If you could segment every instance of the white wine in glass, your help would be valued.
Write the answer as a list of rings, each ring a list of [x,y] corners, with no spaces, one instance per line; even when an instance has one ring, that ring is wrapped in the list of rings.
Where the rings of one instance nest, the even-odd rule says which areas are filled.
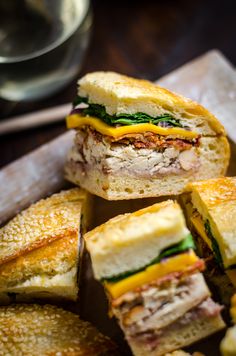
[[[77,75],[85,53],[88,44],[92,21],[89,0],[0,0],[0,97],[13,101],[28,100],[36,100],[47,96],[57,91],[64,86]]]

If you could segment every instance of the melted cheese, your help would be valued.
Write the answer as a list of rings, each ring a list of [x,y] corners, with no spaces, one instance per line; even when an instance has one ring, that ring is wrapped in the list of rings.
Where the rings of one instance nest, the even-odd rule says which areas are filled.
[[[200,216],[198,215],[199,216],[195,216],[191,217],[191,221],[195,228],[198,233],[206,243],[211,250],[212,250],[212,245],[211,241],[207,235],[205,231],[204,225],[202,220]]]
[[[105,287],[113,299],[115,299],[124,294],[134,289],[150,282],[158,279],[174,272],[182,272],[186,270],[199,260],[195,253],[191,249],[191,251],[174,256],[155,264],[148,267],[143,271],[130,276],[118,282],[113,283],[107,282],[104,283]]]
[[[117,127],[113,127],[108,125],[101,120],[97,118],[89,116],[84,116],[77,114],[74,114],[67,116],[66,120],[67,124],[67,128],[78,128],[87,125],[93,127],[97,131],[104,135],[115,137],[119,137],[125,135],[125,134],[136,133],[150,132],[161,135],[165,136],[174,135],[192,139],[198,137],[197,133],[180,128],[175,127],[171,128],[160,127],[153,124],[146,123],[133,125],[128,125]]]

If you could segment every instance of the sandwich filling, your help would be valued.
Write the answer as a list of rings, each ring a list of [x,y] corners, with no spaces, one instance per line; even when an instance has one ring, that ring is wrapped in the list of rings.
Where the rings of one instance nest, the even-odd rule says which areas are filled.
[[[141,345],[145,345],[151,351],[158,350],[158,347],[165,343],[168,338],[173,339],[173,334],[177,335],[185,330],[190,328],[194,325],[203,324],[219,318],[222,307],[215,303],[211,298],[207,298],[182,316],[167,326],[160,329],[151,330],[146,332],[142,332],[132,336],[128,337],[128,340],[132,340],[136,343]],[[213,330],[209,329],[207,334],[205,336],[209,335],[213,332],[217,332],[217,329]],[[172,350],[176,349],[176,345],[172,344],[168,347]],[[187,345],[192,342],[186,338],[186,344],[183,346],[187,346]],[[178,345],[177,343],[177,347],[182,347],[183,345]],[[201,332],[201,329],[196,331]],[[156,355],[162,355],[161,353]],[[188,332],[187,330],[187,335],[189,335]],[[222,328],[222,325],[219,327]]]
[[[147,114],[143,113],[129,114],[109,115],[106,111],[105,107],[102,105],[91,103],[88,102],[88,98],[77,96],[73,104],[74,108],[73,113],[81,113],[84,115],[92,116],[96,117],[100,119],[106,123],[111,126],[124,125],[132,125],[144,123],[149,123],[163,127],[183,127],[179,120],[175,118],[169,114],[165,114],[158,116],[154,118]]]
[[[143,345],[151,351],[155,350],[157,346],[161,344],[163,336],[175,330],[176,332],[195,321],[218,317],[222,308],[210,299],[210,293],[200,272],[204,269],[204,262],[197,257],[193,250],[194,246],[191,234],[179,243],[166,249],[160,253],[155,260],[150,262],[150,265],[144,267],[138,271],[130,271],[125,274],[102,279],[110,302],[111,311],[118,319],[127,339]]]
[[[79,258],[78,249],[81,255],[82,250],[81,237],[75,234],[59,239],[47,245],[29,252],[28,253],[0,266],[0,294],[8,296],[12,301],[17,301],[23,295],[25,297],[34,293],[40,297],[44,295],[48,297],[52,296],[72,299],[76,299],[78,291],[77,281],[78,275],[78,269],[80,272],[80,267],[81,259]]]
[[[192,216],[191,221],[198,235],[196,238],[197,246],[199,254],[206,260],[207,274],[210,276],[213,284],[215,280],[217,286],[219,283],[227,284],[227,288],[230,294],[232,294],[232,290],[236,287],[236,269],[234,264],[226,268],[224,265],[219,245],[216,238],[214,237],[209,220],[204,220],[203,218],[197,210],[193,208]],[[230,281],[227,282],[228,278]]]
[[[168,113],[153,117],[141,112],[134,114],[129,114],[109,115],[104,106],[88,102],[88,98],[83,98],[78,96],[75,102],[75,106],[71,113],[67,118],[67,124],[68,128],[76,128],[77,130],[74,147],[69,156],[69,163],[71,171],[76,171],[78,168],[86,173],[86,171],[95,167],[103,171],[104,174],[120,174],[121,171],[130,176],[137,175],[147,178],[161,176],[165,174],[181,174],[196,171],[199,167],[199,159],[198,148],[200,144],[200,136],[184,123],[179,120]]]

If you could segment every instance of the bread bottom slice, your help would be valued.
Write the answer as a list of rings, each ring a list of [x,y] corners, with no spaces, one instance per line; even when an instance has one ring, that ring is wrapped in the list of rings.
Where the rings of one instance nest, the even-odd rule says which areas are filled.
[[[185,325],[178,325],[178,328],[174,329],[167,330],[164,334],[158,337],[158,345],[154,348],[146,342],[141,342],[134,339],[136,338],[130,338],[128,341],[134,355],[137,356],[161,356],[167,353],[189,345],[214,333],[224,328],[225,325],[220,315],[214,317],[210,317],[199,318]]]
[[[91,166],[85,163],[76,165],[71,167],[69,162],[67,162],[65,173],[67,179],[72,182],[84,188],[90,192],[103,198],[109,200],[120,200],[162,196],[169,195],[176,195],[182,193],[187,183],[198,180],[207,179],[224,175],[228,158],[228,144],[225,137],[202,137],[199,149],[200,167],[197,171],[184,171],[178,174],[163,175],[151,178],[147,178],[136,175],[129,175],[121,170],[120,175],[117,173],[104,173],[99,163]]]
[[[47,301],[51,300],[53,301],[57,300],[59,301],[64,299],[69,300],[76,301],[78,294],[77,271],[76,266],[69,271],[65,273],[56,275],[52,277],[48,276],[36,276],[31,278],[20,284],[7,288],[3,290],[0,289],[0,304],[6,305],[12,302],[28,302],[34,300],[41,300],[46,299]]]

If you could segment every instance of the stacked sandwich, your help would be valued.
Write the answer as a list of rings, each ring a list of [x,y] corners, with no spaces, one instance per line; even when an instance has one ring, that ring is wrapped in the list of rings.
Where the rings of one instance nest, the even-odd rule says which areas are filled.
[[[190,344],[223,328],[224,324],[220,315],[221,307],[210,298],[210,294],[201,272],[204,268],[204,263],[195,255],[193,240],[186,227],[181,209],[175,202],[169,200],[149,207],[130,214],[121,215],[85,234],[85,240],[87,248],[90,253],[95,277],[103,283],[109,299],[111,311],[117,318],[133,352],[136,356],[153,355],[158,356]]]
[[[76,128],[76,134],[73,148],[69,154],[66,169],[66,175],[67,179],[95,194],[109,200],[127,199],[181,194],[187,182],[221,176],[225,173],[229,159],[229,148],[224,129],[214,116],[200,105],[147,81],[134,79],[112,72],[96,72],[88,74],[79,80],[78,95],[74,103],[74,109],[67,119],[67,128]]]
[[[235,267],[236,261],[236,245],[235,241],[236,235],[236,177],[226,177],[222,178],[214,179],[198,182],[194,182],[188,185],[187,190],[190,194],[185,197],[185,206],[191,230],[194,230],[199,254],[206,260],[207,268],[207,275],[216,288],[222,299],[225,303],[229,303],[230,298],[236,291],[236,271]]]
[[[79,89],[73,110],[67,119],[68,128],[76,128],[75,140],[66,164],[66,177],[70,181],[101,197],[113,200],[163,196],[182,193],[187,183],[197,180],[221,176],[225,173],[229,159],[229,148],[224,129],[214,116],[198,104],[148,82],[109,72],[99,72],[86,75],[79,82]],[[95,277],[102,282],[109,300],[111,313],[117,318],[135,356],[160,356],[181,348],[222,329],[225,325],[220,315],[221,307],[213,301],[202,274],[205,263],[196,256],[192,236],[186,227],[182,211],[177,203],[167,200],[131,214],[118,216],[85,235],[86,244],[91,256]],[[38,202],[19,214],[0,230],[0,304],[15,302],[42,300],[57,302],[63,300],[77,301],[81,256],[83,249],[83,235],[87,230],[90,214],[89,194],[79,187],[52,196]],[[76,355],[117,356],[117,350],[113,343],[88,324],[80,320],[77,315],[49,305],[22,305],[0,306],[0,355]],[[213,214],[212,203],[200,210],[200,199],[192,199],[203,219],[208,236],[205,240],[212,254],[235,280],[233,266],[236,262],[236,248],[230,239],[234,234],[220,217],[223,208],[234,213],[233,194],[234,180],[229,180],[230,189],[226,191],[221,200],[222,206]],[[184,351],[178,350],[172,356],[187,355]],[[191,221],[197,229],[196,217]]]
[[[222,355],[225,356],[236,356],[236,294],[232,297],[231,304],[232,302],[231,311],[231,315],[234,326],[228,329],[224,338],[221,343],[221,347]]]
[[[82,246],[81,234],[85,231],[88,224],[88,195],[85,191],[75,188],[54,195],[44,200],[38,202],[19,214],[0,230],[0,303],[3,304],[13,301],[31,301],[34,299],[52,299],[50,300],[62,299],[77,300],[78,292],[78,281],[79,265],[81,260]]]

